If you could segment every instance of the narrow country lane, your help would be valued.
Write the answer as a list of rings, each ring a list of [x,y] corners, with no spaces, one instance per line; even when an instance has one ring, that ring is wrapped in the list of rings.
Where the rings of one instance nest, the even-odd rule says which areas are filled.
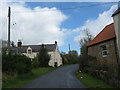
[[[85,86],[75,77],[75,73],[79,66],[76,64],[72,65],[71,65],[59,68],[53,71],[41,76],[40,77],[36,79],[24,86],[21,88],[85,88]]]

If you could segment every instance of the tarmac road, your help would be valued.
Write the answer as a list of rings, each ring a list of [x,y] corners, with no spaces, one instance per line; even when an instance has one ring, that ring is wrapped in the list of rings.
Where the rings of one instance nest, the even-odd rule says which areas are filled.
[[[78,64],[74,64],[74,65],[65,66],[57,69],[44,75],[43,75],[29,83],[22,87],[23,88],[87,88],[75,77],[75,73],[78,68],[79,68]]]

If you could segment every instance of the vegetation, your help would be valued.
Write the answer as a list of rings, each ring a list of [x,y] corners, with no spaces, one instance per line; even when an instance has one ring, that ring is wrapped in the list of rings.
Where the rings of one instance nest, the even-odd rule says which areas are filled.
[[[72,50],[70,51],[69,51],[70,63],[73,64],[78,63],[78,54],[76,50]]]
[[[14,54],[16,55],[8,54],[2,54],[2,66],[3,64],[2,72],[6,74],[14,76],[12,75],[17,74],[21,74],[31,72],[32,68],[31,61],[32,60],[27,57],[23,55],[18,55]]]
[[[91,60],[96,60],[96,58],[89,55],[81,55],[79,58],[79,69],[83,71],[86,71],[86,68],[90,68],[90,66],[89,62],[93,61]]]
[[[7,48],[5,47],[3,48],[2,57],[2,63],[3,67],[2,69],[3,77],[2,79],[3,83],[3,87],[11,87],[9,88],[15,87],[19,87],[30,81],[36,77],[38,77],[38,76],[48,72],[52,70],[53,70],[55,69],[51,67],[50,69],[50,67],[48,68],[41,68],[44,67],[48,67],[48,61],[49,63],[50,57],[51,56],[49,56],[46,48],[43,48],[46,46],[42,45],[42,47],[41,47],[39,52],[38,57],[37,57],[31,61],[31,59],[24,55],[16,54],[12,52],[11,51],[8,55],[6,52]],[[14,42],[12,42],[12,47],[14,47]],[[15,83],[17,84],[14,84]]]
[[[31,81],[36,78],[40,76],[53,70],[57,68],[47,67],[49,68],[40,68],[34,69],[30,72],[25,74],[14,76],[16,77],[10,77],[3,75],[3,78],[6,79],[4,77],[7,77],[6,80],[4,80],[3,84],[3,88],[19,88]]]
[[[87,54],[87,44],[92,40],[92,36],[87,28],[85,31],[85,37],[84,37],[80,40],[81,50],[81,54],[79,60],[80,60],[79,65],[79,69],[82,71],[95,77],[103,80],[107,83],[113,86],[119,87],[120,86],[119,83],[119,78],[118,71],[116,67],[117,66],[108,65],[106,60],[100,61],[95,58],[97,57],[93,57]]]
[[[87,55],[83,56],[81,56],[80,59],[79,70],[81,70],[81,71],[86,73],[94,77],[102,80],[110,85],[115,87],[119,87],[119,76],[116,70],[113,69],[115,68],[110,67],[107,65],[100,65],[97,59],[96,61],[96,58],[88,55]]]
[[[49,57],[48,52],[44,45],[43,43],[40,49],[39,53],[37,57],[39,62],[39,67],[48,67],[48,63],[50,59],[50,55]]]
[[[35,68],[39,68],[39,62],[37,58],[36,58],[32,60],[32,67]]]
[[[2,40],[2,53],[6,54],[7,52],[7,45],[8,41],[4,40]],[[16,47],[13,40],[12,42],[11,40],[10,45],[10,47]],[[12,53],[12,50],[11,51]]]
[[[113,88],[113,87],[107,84],[103,81],[99,79],[95,78],[92,76],[86,73],[83,73],[81,72],[77,74],[77,78],[85,85],[89,88]]]
[[[3,85],[7,83],[7,81],[9,81],[13,78],[17,76],[26,74],[31,73],[32,69],[32,64],[31,59],[23,55],[11,54],[7,54],[3,53],[2,56],[2,67],[3,65],[2,70],[2,77],[3,75],[2,79]],[[13,82],[18,82],[16,80]]]
[[[87,44],[92,40],[93,36],[89,30],[90,29],[85,28],[87,29],[84,29],[84,37],[79,40],[80,45],[81,49],[81,55],[87,55]]]
[[[73,50],[71,50],[71,52],[70,50],[68,54],[67,54],[64,52],[61,53],[62,58],[63,62],[63,64],[73,64],[78,63],[79,57],[77,51]]]

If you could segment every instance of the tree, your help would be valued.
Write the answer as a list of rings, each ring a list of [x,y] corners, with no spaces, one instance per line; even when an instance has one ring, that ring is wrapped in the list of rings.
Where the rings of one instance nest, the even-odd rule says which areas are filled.
[[[50,59],[50,55],[49,57],[48,53],[47,49],[46,49],[44,44],[42,44],[42,45],[37,56],[38,58],[39,63],[39,67],[48,67],[48,63]]]
[[[12,41],[11,44],[12,47],[16,47],[14,43],[14,41]]]
[[[2,40],[2,53],[6,53],[8,49],[7,45],[8,43],[8,41],[6,40]],[[12,42],[11,40],[10,44],[10,48],[15,47],[16,47],[13,40]],[[10,50],[10,52],[11,52],[11,51]]]
[[[3,49],[5,47],[7,47],[8,41],[6,40],[2,40],[2,45]],[[14,41],[10,41],[10,47],[15,47]]]
[[[62,59],[64,64],[69,64],[67,63],[72,64],[79,62],[78,61],[78,54],[76,50],[72,50],[71,52],[70,50],[68,54],[67,54],[63,52],[61,53]]]
[[[70,63],[74,64],[78,62],[78,54],[76,50],[72,50],[70,51],[69,51]]]
[[[76,57],[78,56],[78,54],[76,50],[72,50],[68,52],[70,53],[70,54]]]
[[[86,28],[85,30],[84,28],[84,33],[83,33],[85,36],[79,40],[79,41],[81,48],[80,47],[81,51],[81,54],[79,58],[80,62],[79,63],[79,67],[81,70],[85,70],[86,67],[88,67],[88,62],[91,56],[87,55],[87,44],[91,42],[89,41],[91,41],[93,37],[90,31],[88,31],[90,30]]]
[[[87,46],[86,46],[89,42],[90,44],[91,39],[92,41],[93,36],[87,27],[85,30],[84,28],[84,34],[85,36],[79,40],[79,41],[81,48],[81,54],[83,55],[87,55]]]
[[[67,63],[66,62],[65,59],[65,55],[66,53],[65,52],[61,52],[60,55],[61,55],[63,64]]]
[[[68,64],[70,62],[69,58],[69,54],[64,53],[66,52],[61,52],[61,56],[63,61],[63,64]]]

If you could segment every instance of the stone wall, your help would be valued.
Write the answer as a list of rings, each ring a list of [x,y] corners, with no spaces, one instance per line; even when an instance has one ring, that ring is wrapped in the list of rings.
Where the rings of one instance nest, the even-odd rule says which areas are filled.
[[[106,82],[107,83],[111,85],[116,87],[120,87],[120,77],[118,73],[118,57],[119,59],[118,55],[116,41],[116,39],[111,39],[111,40],[100,43],[92,46],[88,47],[88,55],[90,55],[96,57],[97,60],[89,61],[91,63],[88,63],[92,66],[88,68],[88,73],[89,73],[96,77],[100,78]],[[101,49],[100,46],[104,44],[106,44],[107,48],[107,53],[109,54],[105,57],[103,57],[101,53]],[[103,68],[102,66],[107,66],[108,69]]]
[[[90,55],[96,57],[97,61],[96,60],[97,64],[101,65],[105,65],[115,67],[117,66],[117,61],[116,48],[115,41],[116,43],[115,39],[110,40],[105,42],[101,42],[103,43],[98,44],[88,47],[88,55]],[[101,48],[99,47],[103,44],[106,44],[107,48],[107,54],[109,54],[105,57],[102,56],[101,52]]]

